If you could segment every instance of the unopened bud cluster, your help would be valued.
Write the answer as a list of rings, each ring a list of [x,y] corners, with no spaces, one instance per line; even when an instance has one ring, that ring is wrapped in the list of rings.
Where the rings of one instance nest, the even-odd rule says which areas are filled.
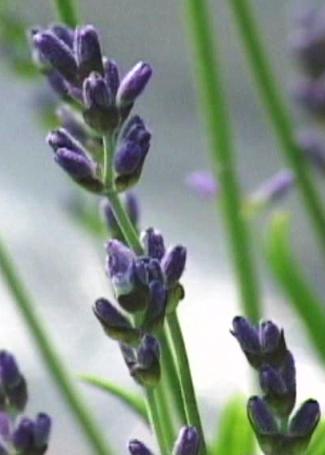
[[[51,426],[51,421],[48,415],[40,412],[34,420],[21,415],[25,408],[27,403],[27,387],[25,379],[21,373],[14,357],[8,351],[0,351],[0,455],[12,455],[16,454],[23,455],[43,455],[47,450]]]
[[[287,349],[283,330],[281,330],[271,321],[263,322],[257,326],[253,326],[249,321],[242,317],[236,317],[233,322],[232,334],[235,336],[249,363],[258,372],[260,385],[263,393],[262,397],[254,396],[249,399],[247,409],[249,419],[263,453],[267,455],[298,455],[304,452],[307,448],[313,433],[320,419],[320,409],[318,404],[315,400],[309,399],[292,415],[296,400],[296,372],[294,359],[292,353]]]
[[[54,25],[46,29],[34,28],[31,33],[34,61],[47,78],[51,87],[67,105],[57,113],[63,128],[52,132],[48,137],[48,142],[54,152],[54,159],[69,176],[87,190],[97,193],[104,193],[112,190],[123,191],[134,185],[140,177],[144,162],[150,147],[151,135],[142,119],[136,115],[129,117],[136,98],[142,93],[152,74],[152,68],[146,63],[139,61],[122,79],[116,62],[103,56],[97,30],[89,25],[78,27],[74,29],[61,25]],[[110,148],[109,153],[114,156],[107,171],[104,155],[104,146]],[[107,172],[113,175],[113,181],[107,181]],[[105,137],[105,145],[101,138]]]
[[[161,329],[167,312],[173,309],[173,300],[179,300],[183,295],[183,289],[179,282],[184,271],[186,259],[186,249],[180,245],[167,250],[162,235],[150,227],[142,234],[142,241],[144,254],[139,256],[121,241],[116,239],[111,239],[106,246],[107,255],[106,270],[111,281],[118,306],[103,298],[98,299],[94,306],[94,312],[108,336],[116,340],[122,344],[122,352],[127,365],[132,376],[140,383],[147,386],[154,386],[160,380],[159,351],[159,345],[153,335]]]

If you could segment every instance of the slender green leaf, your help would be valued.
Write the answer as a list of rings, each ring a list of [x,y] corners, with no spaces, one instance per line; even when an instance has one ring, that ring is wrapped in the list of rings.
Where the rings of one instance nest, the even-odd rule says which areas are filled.
[[[74,27],[77,25],[78,21],[76,8],[74,0],[54,0],[54,1],[60,20],[69,26]]]
[[[147,423],[148,423],[148,418],[145,403],[140,396],[128,391],[121,387],[105,379],[94,376],[94,375],[83,374],[79,376],[79,377],[83,382],[96,388],[112,395],[118,399]]]
[[[211,455],[249,455],[254,453],[255,445],[255,436],[249,424],[246,413],[246,404],[244,399],[239,396],[231,398],[224,408],[222,414],[218,423],[216,436],[210,450]]]
[[[275,216],[268,231],[266,250],[269,263],[274,274],[283,290],[304,324],[310,339],[321,360],[325,363],[325,305],[315,295],[303,274],[300,266],[293,254],[290,243],[290,227],[288,215],[282,213]]]

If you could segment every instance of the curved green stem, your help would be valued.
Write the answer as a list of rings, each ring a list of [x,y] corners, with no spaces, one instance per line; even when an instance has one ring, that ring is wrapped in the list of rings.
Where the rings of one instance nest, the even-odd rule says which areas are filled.
[[[202,101],[202,110],[206,120],[210,143],[211,155],[217,181],[220,183],[221,191],[220,197],[222,204],[226,232],[228,236],[243,309],[246,315],[255,323],[259,320],[262,312],[255,266],[252,255],[252,249],[247,225],[242,213],[240,191],[235,168],[231,127],[226,106],[220,71],[220,64],[217,57],[217,51],[213,37],[214,35],[211,24],[211,15],[209,11],[207,0],[186,0],[188,23],[193,45],[196,52],[196,66]]]
[[[65,399],[72,413],[82,429],[83,433],[96,454],[101,455],[110,455],[112,452],[95,422],[90,411],[76,389],[68,373],[67,367],[62,361],[59,355],[56,351],[43,322],[38,317],[34,309],[34,304],[16,271],[16,268],[11,259],[3,244],[0,241],[0,270],[28,327],[43,358],[45,364],[54,381]]]
[[[158,401],[155,394],[155,390],[150,389],[146,389],[147,409],[150,423],[155,432],[160,449],[161,455],[170,455],[170,450],[169,452],[168,444],[165,438],[162,419],[160,414]]]
[[[249,0],[229,0],[233,10],[252,71],[271,121],[280,143],[283,153],[295,172],[303,201],[315,231],[324,254],[325,254],[325,209],[324,204],[315,186],[303,159],[295,138],[295,133],[293,125],[282,95],[279,85],[276,81],[262,39],[261,34],[259,30],[250,5]]]
[[[188,425],[195,426],[201,437],[201,441],[200,454],[202,455],[206,454],[206,450],[204,434],[196,398],[191,372],[188,358],[185,343],[177,315],[176,311],[175,311],[167,317],[167,324],[174,351],[183,398]]]
[[[76,8],[74,4],[74,0],[54,0],[55,4],[60,20],[69,26],[74,27],[77,25],[78,21],[77,15]]]

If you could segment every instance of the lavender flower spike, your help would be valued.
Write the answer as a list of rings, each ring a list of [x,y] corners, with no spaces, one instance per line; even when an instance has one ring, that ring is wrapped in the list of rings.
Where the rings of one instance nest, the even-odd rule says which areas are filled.
[[[122,107],[128,105],[132,104],[135,100],[143,91],[148,82],[152,75],[152,69],[150,65],[143,62],[139,62],[128,72],[122,80],[118,89],[116,97],[117,102],[118,106]]]
[[[180,432],[174,447],[173,451],[173,455],[198,455],[200,446],[200,439],[199,434],[196,428],[187,426],[189,427],[183,427]]]
[[[131,455],[153,455],[153,454],[141,441],[134,439],[129,442],[128,449]]]

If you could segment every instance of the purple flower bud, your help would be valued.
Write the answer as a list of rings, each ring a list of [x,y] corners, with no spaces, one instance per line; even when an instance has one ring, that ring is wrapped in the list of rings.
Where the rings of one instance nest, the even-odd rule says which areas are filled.
[[[150,79],[152,74],[152,68],[147,63],[139,62],[128,72],[122,80],[118,89],[117,96],[117,104],[121,107],[127,105],[132,104],[135,100],[142,92]]]
[[[47,139],[46,137],[47,142],[55,153],[60,149],[67,149],[74,153],[83,156],[87,155],[86,154],[85,150],[82,146],[65,128],[59,128],[61,129],[55,130],[48,134]]]
[[[21,382],[22,377],[15,359],[9,352],[5,351],[0,351],[0,381],[4,388],[10,387],[14,387]]]
[[[101,133],[105,133],[114,130],[118,125],[119,121],[119,117],[117,109],[112,103],[112,97],[109,91],[109,88],[103,76],[98,73],[92,72],[88,78],[84,80],[83,89],[83,97],[86,108],[83,114],[85,122],[93,129]]]
[[[243,351],[249,353],[258,354],[260,351],[260,342],[257,329],[246,319],[242,317],[238,316],[233,319],[233,326],[232,335],[234,335]]]
[[[182,428],[179,434],[173,450],[173,455],[198,455],[200,447],[200,437],[198,432],[196,428],[187,426]]]
[[[103,75],[104,71],[102,59],[102,55],[98,35],[96,29],[90,25],[85,25],[87,26],[78,27],[75,33],[74,50],[78,65],[78,72],[80,80],[83,81],[93,71]]]
[[[167,290],[161,281],[155,280],[150,283],[149,287],[150,291],[149,302],[148,306],[143,323],[143,327],[150,332],[159,329],[163,323],[165,314],[166,313],[167,297],[168,297]]]
[[[71,49],[51,31],[45,31],[34,34],[33,38],[33,42],[35,46],[41,53],[44,58],[69,82],[76,83],[77,77],[77,64]]]
[[[139,333],[137,329],[133,328],[128,319],[119,312],[107,299],[101,298],[96,301],[94,307],[94,313],[97,318],[108,336],[118,341],[129,344],[132,343],[137,342],[139,338]]]
[[[167,252],[163,258],[161,264],[162,269],[165,276],[165,279],[168,287],[172,287],[177,284],[181,277],[184,271],[186,262],[186,249],[182,246],[176,246]]]
[[[292,171],[288,169],[283,169],[278,172],[269,179],[264,182],[250,197],[250,203],[254,205],[260,206],[260,205],[264,206],[268,204],[274,203],[282,199],[287,195],[290,190],[294,185],[295,181],[295,177]]]
[[[159,382],[161,374],[159,357],[160,359],[160,350],[158,341],[153,336],[149,335],[145,335],[142,339],[140,344],[137,350],[137,362],[132,368],[131,373],[138,382],[142,385],[149,387],[155,387]]]
[[[278,349],[280,343],[283,336],[283,331],[280,331],[276,324],[271,321],[265,321],[260,324],[258,334],[259,332],[259,337],[261,348],[264,353],[271,353]]]
[[[81,181],[85,179],[93,179],[95,172],[95,165],[87,157],[80,154],[74,152],[68,149],[61,148],[56,152],[55,156],[55,160],[74,180]]]
[[[217,195],[218,191],[218,185],[214,177],[211,172],[207,171],[195,171],[187,176],[186,181],[187,186],[196,192],[200,196],[201,196],[205,199],[212,199]]]
[[[6,394],[7,402],[11,408],[16,410],[17,411],[23,411],[26,406],[28,398],[27,387],[26,381],[25,380],[23,376],[21,376],[20,380],[15,386],[11,386],[6,389]]]
[[[253,428],[257,435],[270,435],[274,434],[278,432],[278,428],[277,423],[271,411],[268,406],[264,400],[256,396],[249,398],[247,406],[247,410],[249,419]]]
[[[163,237],[161,233],[157,231],[152,228],[148,228],[142,235],[142,242],[144,246],[145,253],[149,256],[156,259],[161,260],[165,254],[166,250]]]
[[[138,131],[140,130],[144,130],[146,129],[145,124],[141,117],[137,115],[131,117],[126,124],[123,129],[122,133],[122,137],[123,139],[136,141],[138,136]]]
[[[47,414],[43,413],[39,413],[36,418],[34,428],[34,443],[35,447],[39,448],[43,448],[47,446],[48,444],[50,434],[51,430],[51,419]]]
[[[73,48],[74,35],[74,31],[71,28],[61,24],[55,24],[50,27],[51,31],[62,41],[71,49]]]
[[[281,376],[280,372],[270,366],[266,365],[262,369],[260,373],[260,383],[261,387],[265,394],[270,395],[274,395],[279,396],[284,395],[287,391],[286,385],[284,381]]]
[[[298,143],[305,157],[313,164],[317,170],[325,174],[325,143],[323,139],[316,131],[312,130],[306,130],[301,132],[298,136]]]
[[[314,400],[309,399],[300,407],[292,419],[290,423],[289,430],[292,435],[298,436],[302,438],[310,438],[312,434],[319,422],[320,418],[320,408],[318,402]]]
[[[19,451],[26,451],[33,448],[34,438],[34,434],[35,424],[31,419],[27,418],[23,418],[19,423],[13,435],[13,443],[15,448]]]
[[[143,159],[143,151],[141,147],[135,142],[127,141],[129,142],[123,142],[121,146],[117,151],[114,158],[114,168],[116,173],[123,176],[133,174],[141,166]]]
[[[117,240],[110,240],[106,246],[106,250],[108,255],[107,266],[107,271],[112,279],[113,280],[119,280],[120,276],[122,276],[130,270],[135,259],[135,255],[131,249],[126,246],[121,242]]]
[[[115,99],[118,89],[120,82],[119,72],[118,67],[115,61],[111,60],[106,60],[104,64],[104,69],[105,79],[108,86],[111,94],[114,99]]]
[[[127,212],[133,225],[137,227],[139,225],[140,217],[140,212],[139,201],[136,195],[132,192],[128,192],[125,196],[125,203]]]
[[[89,108],[108,109],[110,105],[110,95],[108,87],[104,78],[98,73],[92,72],[85,80],[83,86],[83,94],[85,105]]]
[[[131,440],[129,443],[128,448],[131,455],[153,455],[152,453],[141,441],[137,440]]]

